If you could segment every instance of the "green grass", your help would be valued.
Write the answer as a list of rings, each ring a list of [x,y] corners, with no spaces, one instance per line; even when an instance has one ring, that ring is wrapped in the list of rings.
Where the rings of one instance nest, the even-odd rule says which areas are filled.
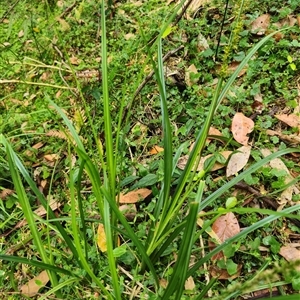
[[[268,162],[278,157],[284,161],[295,178],[293,185],[298,182],[300,170],[298,162],[299,145],[276,136],[268,136],[266,129],[272,129],[287,135],[298,131],[294,128],[281,128],[274,114],[291,113],[298,104],[296,100],[299,63],[298,43],[299,25],[282,30],[283,38],[276,42],[276,32],[271,30],[264,38],[250,33],[251,22],[266,11],[271,14],[272,25],[290,14],[299,14],[299,7],[292,1],[286,1],[284,10],[281,2],[267,2],[260,7],[255,2],[241,1],[235,5],[229,3],[222,34],[220,30],[225,10],[220,1],[201,9],[190,19],[182,18],[174,27],[173,22],[182,4],[166,6],[164,1],[131,2],[123,1],[107,10],[105,6],[91,0],[78,3],[73,7],[71,2],[20,2],[10,9],[0,5],[0,17],[4,30],[0,32],[1,110],[0,133],[1,156],[0,165],[0,191],[6,191],[0,198],[0,295],[6,299],[21,299],[20,287],[43,270],[48,270],[49,282],[40,292],[38,299],[82,299],[202,299],[210,296],[216,299],[232,299],[255,291],[276,288],[282,299],[295,299],[300,289],[296,263],[288,263],[279,253],[280,248],[290,241],[292,234],[299,234],[299,197],[296,193],[284,209],[277,211],[272,206],[257,202],[255,206],[242,204],[252,195],[236,189],[236,185],[242,180],[274,201],[287,186],[285,174],[268,166]],[[250,137],[252,145],[251,157],[246,167],[235,176],[227,178],[224,169],[212,171],[214,163],[223,159],[218,153],[224,150],[234,151],[241,145],[233,140],[230,128],[232,118],[237,111],[249,116],[255,114],[255,128]],[[214,248],[210,248],[212,223],[228,212],[234,213],[243,230]],[[130,221],[119,209],[119,193],[145,187],[152,189],[151,197],[138,203],[134,217]],[[217,266],[235,275],[240,264],[240,275],[224,280],[212,277],[211,268]],[[100,223],[104,224],[107,251],[103,254],[97,246],[97,228]],[[223,133],[222,142],[214,140],[207,144],[208,131],[212,124]],[[185,72],[191,64],[196,65],[195,84],[187,86]],[[200,172],[194,168],[201,156],[216,153]],[[199,31],[206,38],[210,48],[200,52],[198,42]],[[153,70],[155,74],[135,97],[135,92],[147,74]],[[256,114],[252,99],[262,94],[261,112]],[[178,158],[186,154],[190,155],[183,171],[177,167]],[[224,72],[228,63],[238,60],[239,66],[229,75]],[[183,44],[184,48],[164,62],[163,55]],[[150,155],[150,148],[158,145],[164,148],[163,154]],[[50,199],[55,199],[62,205],[54,212],[49,205]],[[190,275],[196,285],[193,290],[186,289],[185,284]],[[260,148],[268,148],[275,152],[263,159]],[[42,205],[47,213],[42,218],[33,211]],[[238,202],[232,207],[224,203],[234,196]],[[222,250],[225,257],[216,261],[212,257]],[[14,229],[15,224],[24,218],[28,222]],[[204,223],[202,227],[197,226],[199,212]],[[166,77],[166,66],[176,75]],[[81,77],[86,69],[94,76]],[[248,71],[242,76],[238,76],[245,66]],[[216,55],[219,38],[220,46]]]

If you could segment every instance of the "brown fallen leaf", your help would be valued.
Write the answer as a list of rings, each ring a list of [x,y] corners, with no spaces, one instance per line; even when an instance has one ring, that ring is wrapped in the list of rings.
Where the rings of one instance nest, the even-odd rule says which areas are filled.
[[[300,131],[300,116],[293,114],[288,115],[286,114],[283,114],[279,115],[275,115],[276,118],[291,127],[297,127]]]
[[[242,170],[247,163],[249,159],[251,151],[251,146],[243,146],[239,148],[238,148],[235,153],[232,154],[227,165],[226,172],[226,176],[229,177],[233,175],[235,175],[241,170]]]
[[[236,235],[240,232],[240,227],[235,215],[231,212],[221,216],[214,222],[212,226],[212,230],[215,232],[219,239],[222,243],[228,239]],[[212,260],[222,259],[224,256],[223,252],[219,252],[212,257]],[[210,249],[214,249],[216,246],[214,242],[209,242],[209,245]]]
[[[285,258],[288,262],[294,262],[299,261],[297,262],[300,263],[300,252],[297,248],[290,245],[286,246],[282,246],[280,249],[280,250],[279,254]],[[300,272],[300,264],[299,265],[298,263],[297,270]]]
[[[240,275],[242,267],[242,264],[239,264],[237,268],[237,273],[230,275],[225,269],[221,269],[217,266],[215,265],[211,265],[209,268],[210,275],[215,278],[217,278],[221,280],[225,280],[238,278]]]
[[[254,128],[254,124],[253,120],[245,116],[241,113],[236,113],[232,121],[231,130],[233,134],[234,139],[238,142],[245,146],[247,145],[249,138],[247,135],[252,132]]]
[[[268,14],[263,14],[253,21],[251,25],[251,33],[259,35],[264,35],[270,24],[270,15]]]
[[[137,212],[137,209],[135,204],[126,204],[119,206],[119,210],[123,213],[126,218],[126,219],[131,221],[134,220],[135,217]]]
[[[4,188],[6,189],[3,189],[0,193],[0,199],[3,200],[4,200],[9,196],[13,194],[14,194],[15,191],[10,189]]]
[[[53,162],[59,159],[59,155],[57,154],[47,154],[45,155],[44,156],[45,160],[50,161],[48,162]]]
[[[38,293],[40,289],[46,285],[48,283],[49,279],[47,272],[48,271],[42,271],[39,275],[32,279],[27,283],[25,284],[20,288],[20,292],[24,295],[28,297],[33,297]]]
[[[232,61],[234,62],[232,62],[229,64],[227,69],[230,74],[231,74],[239,67],[240,63],[241,62]],[[248,66],[247,65],[239,72],[238,77],[239,77],[243,76],[247,71]]]
[[[189,155],[186,155],[178,159],[177,167],[182,170],[184,169],[188,160]],[[197,171],[200,171],[204,169],[204,165],[206,160],[213,156],[213,154],[210,154],[206,156],[201,158],[199,163],[197,167]],[[216,162],[212,168],[211,171],[216,171],[226,166],[218,162]],[[232,153],[232,151],[222,151],[220,154],[227,160],[228,158]]]
[[[290,185],[282,192],[279,198],[278,202],[280,206],[279,206],[278,210],[280,210],[288,203],[291,205],[295,205],[299,203],[300,203],[300,201],[296,202],[292,201],[292,198],[293,194],[299,194],[300,192],[300,191],[296,185]],[[284,163],[280,158],[275,158],[269,162],[269,165],[274,169],[281,170],[285,171],[286,175],[285,180],[284,179],[285,184],[288,184],[295,179],[293,177],[290,173],[289,170]],[[268,156],[269,155],[273,153],[268,149],[261,149],[260,151],[264,157]]]
[[[293,134],[287,135],[281,133],[276,131],[270,130],[266,130],[266,134],[272,136],[276,135],[277,136],[282,140],[291,144],[299,145],[300,143],[300,136],[298,135]]]
[[[13,228],[6,232],[0,235],[0,237],[3,236],[7,236],[17,229],[22,227],[26,225],[27,223],[26,219],[22,219],[24,220],[19,221]],[[53,212],[61,206],[61,203],[54,199],[52,199],[49,204],[50,207]],[[35,210],[34,213],[35,214],[38,216],[42,217],[46,215],[47,211],[43,206],[41,206]]]
[[[134,191],[132,191],[126,194],[120,193],[119,202],[120,203],[125,204],[136,203],[142,200],[143,200],[151,194],[152,192],[151,190],[146,188],[142,188]]]
[[[185,290],[187,290],[191,291],[195,289],[195,284],[194,280],[192,276],[189,276],[186,281],[185,284]]]
[[[197,69],[194,64],[193,64],[189,66],[185,73],[185,81],[187,85],[187,86],[191,87],[193,85],[197,83],[198,79],[192,78],[193,75],[192,74],[196,75],[198,73]]]
[[[236,235],[240,232],[240,227],[238,222],[234,214],[230,212],[225,215],[220,216],[213,224],[212,229],[218,237],[217,243],[218,242],[224,243],[228,239]],[[235,278],[239,276],[242,266],[241,264],[238,264],[236,273],[231,275],[224,269],[220,268],[216,265],[211,266],[210,271],[211,276],[216,277],[220,279],[224,279]],[[223,259],[224,257],[223,250],[213,256],[211,259],[214,261]],[[215,243],[209,240],[209,247],[212,251],[216,247]]]

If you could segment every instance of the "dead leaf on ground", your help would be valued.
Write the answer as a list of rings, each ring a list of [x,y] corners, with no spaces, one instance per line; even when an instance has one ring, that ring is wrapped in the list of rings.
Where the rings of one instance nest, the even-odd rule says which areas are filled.
[[[125,204],[136,203],[142,200],[143,200],[151,194],[152,192],[151,190],[146,188],[142,188],[134,191],[132,191],[126,194],[120,193],[119,202],[120,203]]]
[[[199,33],[197,39],[197,48],[199,52],[202,52],[210,48],[207,40],[201,33]]]
[[[26,225],[27,223],[26,219],[22,219],[24,220],[19,221],[13,228],[6,232],[0,235],[0,237],[3,236],[7,236],[15,230],[22,227]],[[52,211],[54,211],[58,209],[61,205],[61,203],[54,199],[52,199],[49,204],[50,207]],[[43,206],[41,206],[35,210],[34,213],[35,214],[40,217],[42,217],[46,215],[47,211]]]
[[[254,128],[254,124],[253,120],[247,117],[242,113],[236,113],[232,121],[231,130],[233,134],[234,139],[238,142],[245,146],[247,145],[249,138],[247,135],[252,132]]]
[[[299,130],[300,132],[300,116],[293,114],[288,115],[286,114],[282,114],[280,115],[275,115],[276,118],[291,127],[297,127]]]
[[[191,87],[192,85],[196,84],[198,80],[199,79],[195,78],[192,77],[198,73],[197,69],[194,64],[193,64],[189,66],[185,73],[185,81],[187,85],[187,86]]]
[[[237,267],[237,273],[236,273],[232,275],[229,274],[226,269],[220,269],[218,266],[214,265],[210,266],[209,269],[210,275],[215,278],[217,278],[221,280],[225,280],[238,278],[240,275],[242,267],[242,264],[239,264]]]
[[[59,159],[59,155],[57,154],[48,154],[44,155],[45,160],[50,161],[48,162],[53,162],[58,160]]]
[[[25,284],[20,288],[20,292],[24,295],[28,297],[33,297],[38,293],[40,289],[46,285],[48,283],[49,279],[47,272],[48,271],[42,271],[39,275],[32,279],[27,283]]]
[[[221,244],[222,243],[218,236],[211,228],[212,227],[207,227],[209,228],[205,229],[205,232],[213,239],[219,244]],[[201,218],[202,217],[198,217],[197,221],[197,225],[201,227],[202,228],[203,228],[204,222]]]
[[[236,153],[232,154],[227,165],[226,172],[226,176],[229,177],[236,174],[245,167],[249,159],[251,151],[251,146],[242,146],[236,150]]]
[[[300,192],[296,185],[291,185],[286,188],[281,194],[279,199],[278,202],[280,206],[279,206],[278,210],[280,210],[288,203],[291,205],[295,205],[298,203],[293,201],[292,202],[292,198],[293,194],[299,194]],[[289,184],[294,179],[291,175],[288,169],[284,163],[280,158],[275,158],[269,162],[269,165],[274,169],[281,170],[285,171],[286,175],[284,182],[285,184]],[[269,155],[273,153],[268,149],[260,149],[261,153],[265,157]]]
[[[185,282],[185,290],[187,290],[191,291],[195,289],[195,283],[192,276],[189,276]]]
[[[298,261],[299,263],[300,259],[300,250],[297,249],[297,248],[290,245],[286,246],[282,246],[280,249],[280,250],[279,254],[285,258],[288,262],[293,262]],[[299,266],[298,264],[297,269],[300,273],[300,265]]]
[[[293,134],[287,135],[281,133],[276,131],[270,130],[266,130],[266,134],[271,135],[269,136],[274,136],[274,135],[278,136],[281,140],[285,141],[291,144],[298,145],[300,144],[300,136],[298,135]]]
[[[107,247],[106,236],[104,226],[103,224],[99,224],[98,226],[97,235],[97,244],[101,252],[105,252],[107,251]]]
[[[222,243],[228,239],[236,235],[240,232],[240,227],[237,219],[234,214],[231,212],[221,216],[214,222],[212,226],[212,230],[215,232],[219,239]],[[212,257],[212,260],[222,259],[224,257],[223,252],[219,252]],[[209,246],[211,250],[215,248],[216,247],[215,243],[211,242],[210,241]]]
[[[270,24],[270,15],[268,14],[263,14],[253,21],[251,25],[251,33],[259,35],[264,35]]]
[[[80,59],[76,58],[78,57],[73,56],[71,57],[70,58],[70,63],[73,65],[79,65],[80,63]]]
[[[154,146],[154,147],[150,149],[149,154],[153,155],[156,154],[157,154],[164,151],[164,148],[158,146]]]
[[[191,19],[194,13],[202,7],[207,3],[210,1],[208,0],[192,0],[186,12],[186,15],[187,19]],[[187,3],[190,0],[186,0],[182,7],[184,7]],[[177,0],[176,3],[177,3],[181,2]],[[168,3],[170,3],[172,2],[168,0]],[[181,11],[180,9],[179,14]]]
[[[236,235],[240,232],[240,227],[238,222],[234,214],[231,212],[221,216],[213,223],[212,228],[214,232],[218,237],[217,242],[223,243],[228,239]],[[230,275],[226,269],[222,269],[215,265],[211,266],[210,271],[211,276],[216,277],[220,279],[224,279],[235,278],[239,276],[242,266],[241,264],[238,264],[236,273]],[[222,251],[211,257],[212,261],[220,260],[225,257]],[[215,243],[209,240],[209,247],[212,251],[216,247]]]
[[[13,194],[14,194],[14,190],[8,189],[7,188],[3,189],[0,193],[0,199],[3,200],[4,200],[9,196]]]
[[[262,95],[263,94],[259,93],[254,96],[254,100],[251,106],[254,112],[255,112],[259,114],[261,114],[264,106],[263,104],[263,100]]]
[[[227,69],[231,75],[239,66],[240,64],[240,62],[232,61],[234,62],[232,62],[229,64]],[[240,77],[244,75],[246,73],[248,66],[246,66],[248,65],[244,66],[240,72],[239,71],[238,77]]]
[[[120,206],[119,205],[119,210],[123,213],[126,219],[131,221],[134,220],[135,217],[137,212],[137,209],[135,204],[125,204]]]
[[[177,167],[182,170],[184,169],[187,163],[189,156],[190,155],[186,155],[178,159]],[[200,171],[204,169],[204,165],[206,160],[213,156],[213,154],[210,154],[206,156],[201,158],[197,168],[197,171]],[[216,162],[210,171],[216,171],[226,166],[218,162]],[[222,151],[220,154],[227,160],[228,158],[232,153],[232,151]]]

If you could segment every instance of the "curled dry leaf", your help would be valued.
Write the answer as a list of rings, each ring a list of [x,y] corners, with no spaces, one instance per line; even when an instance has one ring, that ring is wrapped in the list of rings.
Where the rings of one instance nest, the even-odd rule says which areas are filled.
[[[143,200],[151,194],[152,192],[151,190],[146,188],[142,188],[134,191],[132,191],[126,194],[121,193],[119,199],[119,203],[125,204],[136,203],[140,201],[141,200]]]
[[[245,146],[247,145],[249,138],[247,135],[252,132],[254,128],[254,124],[253,120],[245,116],[241,113],[236,113],[232,121],[231,131],[232,131],[234,139],[238,142]]]
[[[247,163],[249,159],[251,151],[251,146],[243,146],[239,148],[238,148],[236,153],[232,154],[229,160],[226,170],[226,176],[228,177],[236,174],[241,170],[242,170]]]
[[[251,25],[251,33],[259,35],[264,35],[270,24],[270,15],[268,14],[263,14],[253,21]]]
[[[20,288],[20,292],[24,295],[28,297],[33,297],[38,293],[40,289],[46,285],[48,283],[49,279],[47,272],[48,271],[42,271],[39,275],[32,279],[27,283]]]

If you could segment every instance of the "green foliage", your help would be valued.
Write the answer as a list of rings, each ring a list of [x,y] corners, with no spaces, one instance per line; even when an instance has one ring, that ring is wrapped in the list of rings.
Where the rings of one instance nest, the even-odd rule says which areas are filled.
[[[279,260],[280,243],[277,236],[270,235],[255,237],[256,232],[270,232],[274,221],[283,222],[284,218],[298,218],[299,205],[286,208],[280,212],[243,208],[241,196],[233,196],[231,187],[243,180],[250,185],[263,184],[276,192],[286,188],[285,173],[266,166],[273,159],[300,150],[286,147],[275,135],[269,141],[279,146],[279,151],[265,158],[256,150],[251,153],[253,160],[245,170],[235,177],[216,182],[210,171],[215,162],[227,163],[220,153],[224,148],[234,149],[239,145],[231,140],[231,135],[227,129],[232,124],[229,117],[242,106],[250,115],[252,97],[260,93],[265,93],[264,106],[270,103],[279,95],[286,97],[290,107],[295,106],[293,93],[287,93],[286,88],[298,67],[297,41],[284,38],[275,44],[273,39],[276,31],[257,41],[243,28],[245,12],[251,11],[253,3],[240,1],[229,7],[234,19],[231,29],[231,37],[220,33],[219,21],[210,9],[200,12],[206,17],[193,19],[190,23],[180,22],[174,27],[172,23],[184,0],[171,10],[164,5],[153,18],[158,1],[151,1],[137,9],[132,1],[122,5],[122,10],[110,19],[107,15],[115,13],[114,3],[110,1],[108,12],[102,0],[100,12],[97,1],[83,1],[74,7],[74,13],[69,18],[55,17],[55,5],[24,6],[28,8],[23,19],[18,13],[11,16],[0,35],[7,41],[18,33],[24,45],[30,39],[35,47],[21,47],[19,43],[3,44],[0,60],[0,70],[5,78],[13,80],[18,75],[18,90],[0,92],[2,99],[13,96],[24,101],[23,108],[13,102],[1,121],[0,150],[8,159],[1,161],[1,188],[6,185],[16,191],[0,205],[0,231],[13,226],[19,218],[25,218],[30,232],[25,243],[33,242],[28,255],[22,248],[17,255],[0,254],[1,263],[0,284],[4,286],[10,277],[10,287],[16,289],[15,279],[11,275],[19,263],[34,267],[32,275],[43,269],[48,271],[52,287],[39,298],[44,299],[54,294],[60,299],[89,297],[91,292],[99,293],[108,299],[122,299],[125,292],[134,291],[137,285],[142,288],[141,296],[156,299],[203,299],[215,285],[223,300],[249,292],[255,286],[259,288],[268,287],[267,277],[262,273],[270,261],[263,262],[258,248],[263,245],[268,247],[275,261]],[[199,73],[192,78],[198,83],[180,90],[165,78],[163,52],[169,47],[168,38],[175,44],[180,44],[183,33],[190,36],[186,61],[195,64]],[[203,254],[198,241],[199,237],[207,239],[213,221],[227,212],[235,212],[245,228],[241,232]],[[213,256],[222,250],[225,257],[215,264],[230,275],[236,274],[239,267],[236,256],[246,260],[245,266],[253,276],[228,285],[228,289],[221,291],[218,280],[201,281],[204,276],[203,269]],[[126,219],[115,199],[125,187],[132,190],[144,187],[152,188],[153,197],[149,203],[138,203],[139,209],[133,219]],[[61,160],[51,164],[44,164],[39,167],[39,178],[50,184],[43,193],[29,168],[25,167],[28,161],[34,162],[46,153],[60,153]],[[201,52],[197,50],[198,31],[194,28],[203,28],[203,35],[210,35],[210,43],[220,37],[223,59],[215,55],[216,45]],[[80,83],[78,71],[97,68],[101,60],[101,87],[96,80],[88,84]],[[289,267],[285,268],[274,268],[294,290],[299,291],[299,276]],[[136,100],[134,93],[150,65],[154,72],[156,84],[152,82],[140,94],[142,99]],[[224,127],[222,145],[213,142],[207,146],[208,131],[212,124]],[[272,128],[275,122],[273,117],[263,113],[256,123],[256,133],[261,137],[266,129]],[[95,231],[99,223],[104,225],[107,253],[98,253]],[[52,196],[65,202],[61,214],[57,215],[48,204]],[[146,147],[160,144],[165,150],[155,158],[149,158]],[[214,154],[199,172],[194,169],[206,151]],[[190,276],[200,279],[193,291],[185,291],[185,281]],[[36,200],[47,210],[45,220],[35,214]],[[48,143],[43,154],[33,147],[41,134],[43,142]],[[183,153],[189,156],[183,171],[176,168],[179,158]],[[232,74],[226,74],[231,60],[240,63]],[[101,25],[87,19],[96,12],[101,15]],[[239,74],[248,65],[248,70],[242,83],[236,84]],[[200,210],[205,220],[201,229],[197,228],[197,217]],[[142,37],[133,41],[124,39],[129,32]],[[195,136],[196,140],[190,154],[187,139]],[[290,13],[290,8],[281,10],[278,17],[284,17]],[[133,14],[138,23],[132,26],[128,14]],[[155,90],[151,105],[145,100]],[[224,13],[222,6],[218,3],[216,14]],[[30,130],[37,128],[35,135],[28,137]],[[160,286],[163,277],[168,283],[166,287]],[[46,84],[41,81],[44,76],[50,76]],[[72,56],[79,58],[78,62],[71,62]],[[56,66],[57,59],[66,61]],[[295,29],[281,32],[293,34]],[[18,230],[17,239],[22,237],[22,232]],[[212,84],[214,77],[218,79],[217,84]],[[243,241],[248,248],[242,249]],[[290,167],[299,168],[291,162]],[[197,261],[190,265],[195,256]],[[267,0],[264,6],[271,6]],[[101,30],[101,44],[98,38]]]

